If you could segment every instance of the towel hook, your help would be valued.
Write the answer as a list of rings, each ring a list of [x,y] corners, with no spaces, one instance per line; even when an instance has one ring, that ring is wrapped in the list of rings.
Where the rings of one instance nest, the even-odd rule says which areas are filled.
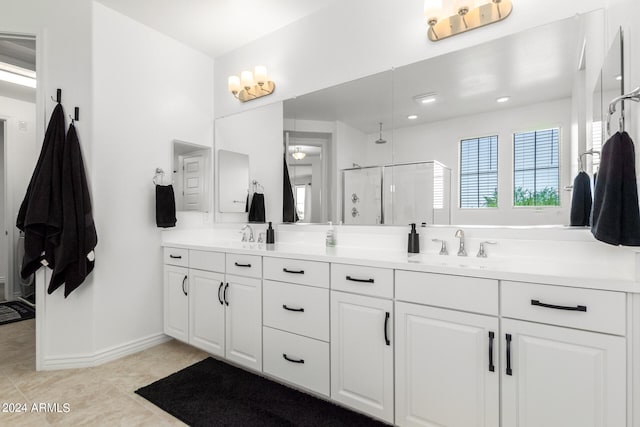
[[[616,111],[616,104],[621,101],[630,100],[636,102],[640,102],[640,87],[638,87],[630,92],[621,96],[614,98],[609,104],[608,111],[606,129],[607,127],[607,134],[611,135],[610,123],[611,117]],[[624,132],[625,128],[624,108],[623,108],[620,115],[619,122],[619,130]]]
[[[254,193],[257,192],[258,189],[262,190],[263,194],[264,192],[264,188],[256,179],[252,180],[253,191]]]
[[[51,100],[58,103],[59,105],[61,102],[61,90],[59,87],[56,91],[56,96],[55,100],[52,95],[51,97]]]
[[[162,185],[162,184],[164,181],[165,172],[164,172],[162,168],[156,168],[154,177],[153,177],[152,181],[154,185]],[[160,184],[157,181],[158,178],[160,178]]]
[[[79,107],[75,107],[74,110],[74,114],[72,117],[71,113],[69,116],[73,125],[75,123],[75,121],[79,121]]]

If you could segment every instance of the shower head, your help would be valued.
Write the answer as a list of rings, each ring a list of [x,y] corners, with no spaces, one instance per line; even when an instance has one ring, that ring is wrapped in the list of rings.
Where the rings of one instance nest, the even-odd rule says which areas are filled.
[[[374,142],[377,144],[383,144],[387,142],[386,140],[382,138],[382,122],[380,122],[379,125],[380,128],[379,133],[379,139]]]

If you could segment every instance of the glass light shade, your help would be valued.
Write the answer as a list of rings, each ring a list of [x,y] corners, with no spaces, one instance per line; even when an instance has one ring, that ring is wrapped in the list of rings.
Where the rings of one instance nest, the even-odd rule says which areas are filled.
[[[240,81],[239,77],[234,75],[228,77],[228,88],[229,92],[234,93],[235,91],[235,93],[239,92],[241,88]]]
[[[431,21],[438,21],[446,16],[445,11],[442,0],[425,0],[424,7],[424,13],[427,23]]]
[[[241,83],[244,88],[249,88],[253,86],[254,86],[254,82],[253,75],[251,71],[242,71],[240,79]]]
[[[257,84],[262,84],[266,83],[267,79],[267,70],[265,66],[256,66],[254,69],[254,77]]]

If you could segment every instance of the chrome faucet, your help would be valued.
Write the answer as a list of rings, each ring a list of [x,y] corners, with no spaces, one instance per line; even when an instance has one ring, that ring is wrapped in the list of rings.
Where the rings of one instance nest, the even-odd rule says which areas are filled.
[[[492,241],[484,241],[480,243],[479,250],[477,254],[477,257],[484,258],[488,257],[485,249],[485,245],[488,244],[495,244],[498,242]]]
[[[448,251],[446,245],[446,241],[441,239],[435,239],[435,238],[431,240],[434,242],[441,242],[441,248],[439,254],[440,255],[448,255]]]
[[[244,242],[249,241],[247,242],[252,242],[256,241],[254,239],[253,230],[251,226],[249,224],[245,224],[242,228],[241,230],[242,234],[242,240],[240,241]],[[245,231],[248,227],[249,231],[249,237],[247,241],[247,237]]]
[[[464,234],[463,230],[459,229],[455,232],[455,237],[460,239],[459,243],[459,247],[457,255],[460,256],[467,256],[467,255],[464,244]]]

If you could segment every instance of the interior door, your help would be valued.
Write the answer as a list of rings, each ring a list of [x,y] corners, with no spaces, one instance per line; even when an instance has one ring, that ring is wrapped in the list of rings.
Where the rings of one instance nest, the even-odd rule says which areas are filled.
[[[204,159],[202,155],[198,155],[196,156],[186,156],[182,158],[183,176],[183,210],[189,210],[198,211],[203,209],[204,189]]]

